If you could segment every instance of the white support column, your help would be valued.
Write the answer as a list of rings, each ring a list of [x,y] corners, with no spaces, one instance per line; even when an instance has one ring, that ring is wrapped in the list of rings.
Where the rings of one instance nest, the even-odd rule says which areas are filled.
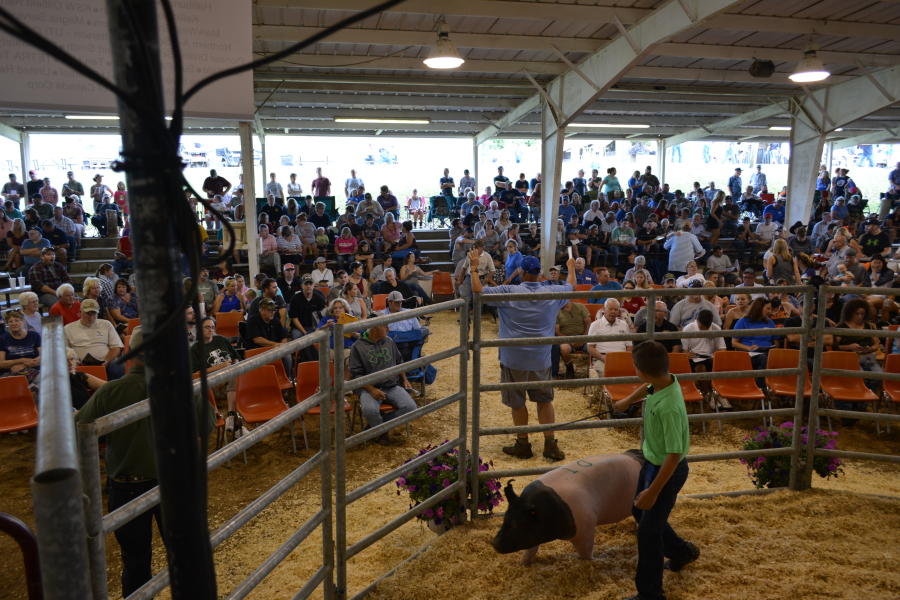
[[[241,149],[241,161],[243,180],[245,222],[250,282],[259,271],[259,248],[257,222],[253,143],[250,122],[240,122],[239,126]]]
[[[665,138],[661,138],[657,140],[657,161],[656,174],[661,184],[665,183],[666,173],[666,154],[668,145]]]
[[[265,135],[265,131],[258,113],[255,116],[256,133],[261,147],[261,156],[262,178],[263,185],[264,187],[269,180],[269,174],[267,158]]]
[[[471,177],[475,179],[476,182],[475,191],[477,197],[480,193],[480,189],[478,185],[478,177],[479,169],[478,171],[479,153],[479,143],[477,138],[473,137],[473,155],[472,153],[473,162],[472,166],[470,170]]]
[[[798,221],[807,222],[811,217],[815,185],[825,140],[825,135],[810,124],[807,119],[794,113],[792,117],[792,127],[790,137],[791,149],[788,176],[788,193],[787,212],[785,225],[789,226]]]
[[[28,172],[31,168],[30,139],[30,134],[22,131],[20,139],[20,155],[22,174],[20,181],[24,184],[25,182],[29,181]],[[25,201],[25,205],[27,205],[30,199],[26,197]]]
[[[555,123],[549,104],[544,98],[541,103],[542,121],[542,138],[541,153],[542,159],[541,212],[541,264],[545,276],[549,274],[549,268],[555,264],[556,237],[559,203],[559,191],[561,187],[561,168],[565,138],[565,127],[549,126]]]

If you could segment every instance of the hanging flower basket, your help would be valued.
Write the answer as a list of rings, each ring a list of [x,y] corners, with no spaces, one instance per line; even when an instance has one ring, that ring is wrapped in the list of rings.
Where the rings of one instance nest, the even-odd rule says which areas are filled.
[[[397,479],[396,483],[398,496],[404,489],[409,495],[411,509],[428,500],[431,496],[452,485],[457,481],[460,457],[459,449],[455,448],[418,466],[404,477]],[[482,513],[491,513],[502,501],[500,480],[492,478],[479,480],[478,503],[477,507],[473,507],[471,494],[467,494],[465,502],[461,503],[459,494],[453,494],[419,514],[417,518],[426,522],[430,529],[440,534],[465,521],[467,509]],[[474,461],[470,452],[465,452],[463,460],[467,463],[466,474],[471,475]],[[486,463],[479,457],[477,461],[478,472],[486,472],[494,465]],[[419,451],[417,457],[433,450],[435,446],[427,446]]]

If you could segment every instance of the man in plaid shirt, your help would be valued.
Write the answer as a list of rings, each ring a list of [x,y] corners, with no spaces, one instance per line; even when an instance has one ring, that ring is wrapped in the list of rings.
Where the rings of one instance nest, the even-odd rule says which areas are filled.
[[[32,266],[28,274],[28,279],[33,292],[37,294],[41,305],[50,307],[57,301],[56,292],[57,288],[64,283],[69,283],[70,279],[65,267],[60,263],[56,261],[56,252],[51,248],[44,248],[41,253],[41,261]]]

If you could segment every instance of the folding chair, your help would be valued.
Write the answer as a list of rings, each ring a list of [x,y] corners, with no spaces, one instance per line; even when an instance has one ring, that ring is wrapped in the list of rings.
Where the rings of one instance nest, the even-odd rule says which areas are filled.
[[[288,409],[282,397],[275,370],[271,365],[264,365],[254,370],[239,376],[237,381],[236,404],[236,409],[245,423],[250,424],[265,422],[277,416]],[[296,445],[293,428],[293,422],[289,426],[293,450],[296,454]],[[247,460],[245,451],[244,456],[245,464]]]
[[[592,320],[596,320],[598,311],[599,313],[603,308],[603,304],[584,304],[590,314]]]
[[[318,361],[308,361],[299,363],[296,368],[295,373],[296,384],[295,391],[295,398],[297,403],[300,403],[319,391],[319,365]],[[301,426],[304,439],[305,447],[309,449],[307,434],[305,426],[305,419],[307,415],[312,416],[319,416],[321,413],[321,405],[311,407],[301,418]],[[345,413],[352,411],[352,405],[345,400],[343,404]],[[331,414],[335,414],[335,406],[332,402],[331,409]],[[331,365],[331,375],[333,379],[333,362]],[[327,440],[320,440],[320,444],[323,442],[327,443]]]
[[[766,386],[770,396],[770,405],[774,405],[772,400],[777,397],[787,397],[794,401],[798,384],[798,376],[769,376],[765,377]],[[798,367],[800,358],[800,350],[793,349],[771,348],[768,354],[766,369],[781,369]],[[811,395],[811,378],[808,369],[804,381],[803,394],[808,399]]]
[[[38,412],[28,385],[28,379],[24,376],[13,376],[0,379],[0,429],[0,433],[11,433],[35,428],[38,423]]]
[[[712,387],[716,395],[727,400],[759,402],[762,409],[766,409],[766,399],[765,395],[756,384],[752,376],[747,378],[725,379],[712,379]],[[725,351],[715,351],[713,358],[713,372],[736,371],[753,372],[749,353],[742,351]],[[718,403],[716,403],[715,411],[719,412]],[[722,425],[720,420],[719,427],[722,432]],[[764,426],[767,419],[763,419]]]
[[[451,274],[444,271],[436,271],[432,273],[432,296],[433,298],[438,295],[444,295],[452,297],[455,295]]]
[[[293,389],[294,385],[288,377],[282,359],[276,359],[268,364],[275,368],[279,386],[282,391],[288,391]],[[270,348],[253,348],[245,350],[245,358],[249,358],[270,350]]]
[[[127,319],[126,334],[130,336],[135,328],[141,324],[140,318]]]
[[[704,395],[699,389],[694,381],[683,381],[679,379],[679,383],[686,406],[692,403],[696,403],[699,407],[699,413],[704,414],[704,409],[703,405]],[[692,371],[687,353],[669,353],[669,372],[675,375],[692,373]],[[706,433],[705,420],[701,424],[703,432]]]
[[[105,366],[101,365],[79,365],[76,367],[76,371],[88,374],[98,378],[104,381],[107,381],[107,374]]]
[[[214,314],[216,321],[216,330],[218,334],[232,341],[240,336],[238,325],[243,320],[243,313],[240,311],[231,311],[227,312],[218,312]]]
[[[611,352],[606,354],[604,373],[604,377],[617,377],[636,376],[636,372],[634,366],[631,352]],[[625,398],[641,386],[640,382],[633,384],[606,384],[604,387],[609,404],[610,415],[612,411],[612,405],[616,402]]]
[[[575,291],[589,291],[592,289],[593,285],[591,284],[576,284],[574,292]]]
[[[883,380],[883,399],[892,403],[895,405],[900,404],[900,381]],[[900,374],[900,354],[888,354],[886,358],[884,369],[886,373]],[[887,430],[890,434],[890,421],[887,424]]]
[[[372,297],[372,306],[374,311],[383,310],[386,308],[386,299],[388,294],[374,294]]]
[[[878,398],[869,388],[865,386],[864,379],[855,377],[828,376],[822,375],[821,380],[821,388],[826,398],[832,401],[849,402],[872,402],[877,403]],[[835,369],[857,371],[861,370],[858,356],[855,352],[843,351],[829,351],[822,354],[822,369]],[[880,426],[876,421],[876,428],[880,434]],[[831,430],[830,416],[827,421]]]

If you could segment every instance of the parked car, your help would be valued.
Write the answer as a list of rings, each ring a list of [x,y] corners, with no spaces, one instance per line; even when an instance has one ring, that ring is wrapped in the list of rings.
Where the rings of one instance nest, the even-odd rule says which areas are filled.
[[[181,144],[179,150],[182,160],[186,163],[188,167],[200,167],[205,168],[209,166],[209,161],[206,152],[199,143],[188,144],[190,145]]]

